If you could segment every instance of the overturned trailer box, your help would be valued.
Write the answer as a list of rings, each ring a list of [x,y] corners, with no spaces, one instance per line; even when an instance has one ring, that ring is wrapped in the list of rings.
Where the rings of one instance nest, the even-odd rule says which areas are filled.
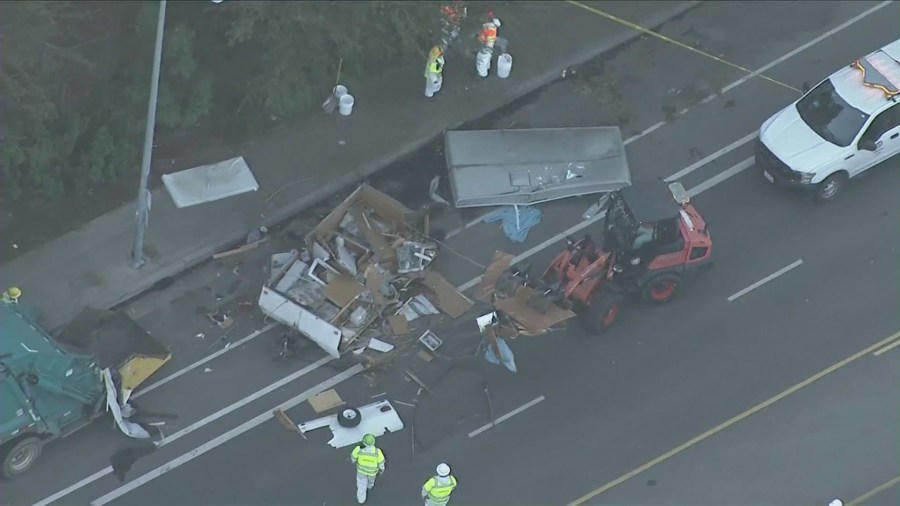
[[[500,205],[527,205],[574,196],[610,192],[627,186],[632,182],[620,129],[616,127],[585,127],[579,128],[449,131],[445,135],[445,153],[454,205],[459,208]]]
[[[439,251],[436,244],[418,230],[418,215],[389,196],[367,185],[362,185],[320,222],[306,237],[303,251],[296,250],[273,256],[270,280],[263,286],[258,307],[269,317],[300,332],[336,358],[365,333],[371,334],[375,323],[391,315],[403,314],[408,319],[417,315],[411,312],[417,300],[435,309],[418,314],[436,314],[438,310],[454,318],[466,311],[473,303],[454,288],[440,274],[427,270]],[[430,294],[431,302],[423,293]]]

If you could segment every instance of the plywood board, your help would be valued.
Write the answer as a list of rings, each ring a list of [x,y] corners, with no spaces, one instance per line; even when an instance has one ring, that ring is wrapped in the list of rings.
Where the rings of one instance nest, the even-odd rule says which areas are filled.
[[[345,307],[356,299],[365,289],[365,287],[348,275],[342,274],[335,277],[325,288],[324,292],[326,297],[337,306],[341,308]]]
[[[551,327],[575,316],[573,312],[554,305],[544,314],[528,306],[528,300],[536,292],[528,287],[520,287],[513,297],[495,300],[494,305],[498,310],[502,311],[528,331],[532,333],[542,333]]]
[[[441,275],[433,271],[425,271],[422,275],[422,281],[424,285],[432,290],[436,297],[435,305],[442,311],[453,318],[457,318],[469,310],[475,304],[455,288]]]
[[[404,315],[400,314],[391,315],[387,318],[392,331],[395,336],[400,336],[405,334],[409,332],[409,328],[408,321]]]
[[[475,298],[480,301],[487,303],[491,303],[492,295],[493,295],[496,283],[504,271],[505,271],[512,265],[514,256],[499,250],[496,250],[491,261],[486,269],[481,281],[476,287]]]
[[[344,402],[333,388],[315,395],[308,399],[309,403],[316,412],[319,413],[335,408],[344,404]]]

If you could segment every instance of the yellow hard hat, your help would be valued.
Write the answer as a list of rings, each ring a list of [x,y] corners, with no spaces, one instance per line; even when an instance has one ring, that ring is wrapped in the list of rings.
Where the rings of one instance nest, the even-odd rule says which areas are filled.
[[[14,300],[18,299],[22,294],[21,290],[17,287],[11,287],[6,290],[6,295],[10,298]]]

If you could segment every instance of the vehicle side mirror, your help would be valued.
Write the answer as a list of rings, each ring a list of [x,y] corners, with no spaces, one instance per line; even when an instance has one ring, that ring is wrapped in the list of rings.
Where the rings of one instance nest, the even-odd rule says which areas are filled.
[[[875,141],[870,139],[861,139],[858,143],[858,148],[861,150],[871,151],[875,151],[877,148]]]
[[[811,87],[810,88],[810,84],[808,81],[804,81],[802,84],[802,90],[803,94],[805,94],[810,91]]]

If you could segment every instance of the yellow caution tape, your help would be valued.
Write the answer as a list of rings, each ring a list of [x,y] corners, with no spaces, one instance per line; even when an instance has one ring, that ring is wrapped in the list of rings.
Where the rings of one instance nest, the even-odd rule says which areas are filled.
[[[616,22],[628,27],[657,38],[664,41],[714,60],[718,62],[740,70],[749,74],[757,76],[768,81],[799,93],[803,92],[799,89],[769,77],[762,74],[758,74],[740,65],[728,61],[704,51],[656,32],[593,7],[584,4],[574,0],[565,0],[569,3]]]

